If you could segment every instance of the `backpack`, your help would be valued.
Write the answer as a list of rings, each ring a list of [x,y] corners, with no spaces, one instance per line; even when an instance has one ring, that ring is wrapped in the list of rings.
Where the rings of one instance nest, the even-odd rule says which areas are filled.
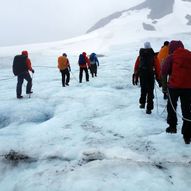
[[[27,59],[27,56],[23,55],[16,55],[14,58],[13,63],[12,70],[13,68],[13,73],[16,77],[17,76],[23,73],[28,71],[28,68],[26,63]]]
[[[151,73],[155,72],[153,71],[154,63],[154,56],[155,56],[154,52],[152,48],[147,49],[141,48],[139,54],[140,63],[139,66],[139,73]]]
[[[186,49],[178,48],[178,49],[174,51],[172,60],[173,62],[172,67],[172,71],[169,80],[169,85],[173,87],[174,88],[183,88],[187,89],[187,88],[191,89],[191,53],[190,51]]]
[[[90,56],[90,64],[92,65],[96,64],[97,58],[95,53],[92,53]]]
[[[64,69],[68,68],[68,60],[65,56],[61,56],[59,57],[58,58],[58,68],[61,70],[66,70]]]
[[[78,65],[82,65],[86,64],[86,61],[84,56],[82,55],[84,54],[80,54],[78,63],[80,64]]]

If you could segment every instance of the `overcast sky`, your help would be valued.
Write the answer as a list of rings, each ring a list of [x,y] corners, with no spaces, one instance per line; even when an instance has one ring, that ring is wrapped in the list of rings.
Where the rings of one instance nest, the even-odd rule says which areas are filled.
[[[84,33],[93,25],[100,19],[116,11],[119,11],[128,8],[131,3],[136,4],[136,2],[140,2],[140,0],[0,0],[0,46],[15,45],[15,44],[34,43],[61,40],[72,37],[77,36]]]

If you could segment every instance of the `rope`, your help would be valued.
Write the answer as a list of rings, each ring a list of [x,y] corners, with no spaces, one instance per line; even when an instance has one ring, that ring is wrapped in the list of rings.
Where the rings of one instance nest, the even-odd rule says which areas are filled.
[[[16,77],[14,76],[12,77],[1,79],[0,80],[1,81],[11,80],[12,79]]]
[[[169,101],[171,105],[171,106],[176,114],[181,118],[186,121],[189,122],[191,122],[191,120],[183,117],[182,115],[177,112],[173,105],[171,97],[169,91],[168,87],[167,89]]]
[[[49,66],[32,66],[35,68],[54,68],[55,69],[57,67]]]
[[[155,93],[157,106],[157,114],[159,114],[158,105],[158,98],[156,88],[156,81],[154,84]]]

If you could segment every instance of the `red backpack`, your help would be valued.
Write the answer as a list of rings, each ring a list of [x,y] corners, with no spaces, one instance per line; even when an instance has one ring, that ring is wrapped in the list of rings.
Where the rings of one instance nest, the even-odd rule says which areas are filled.
[[[174,50],[173,57],[172,72],[169,80],[170,86],[172,86],[174,88],[179,88],[184,89],[182,88],[191,89],[191,53],[189,50],[180,48],[175,51]]]

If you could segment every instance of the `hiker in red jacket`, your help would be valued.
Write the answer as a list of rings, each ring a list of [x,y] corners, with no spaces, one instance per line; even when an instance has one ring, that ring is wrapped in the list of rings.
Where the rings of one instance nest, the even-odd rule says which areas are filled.
[[[137,58],[134,68],[133,81],[133,85],[137,85],[138,79],[139,78],[140,78],[141,94],[139,101],[141,110],[142,109],[144,109],[146,104],[146,113],[149,114],[150,114],[154,107],[153,101],[154,95],[154,88],[155,76],[157,80],[159,84],[160,83],[160,79],[159,81],[160,75],[160,66],[156,55],[151,47],[150,43],[148,42],[147,41],[144,45],[144,48],[141,48],[139,52],[139,56]]]
[[[27,81],[26,92],[26,94],[30,94],[34,92],[31,91],[32,85],[32,79],[29,73],[30,70],[33,74],[34,72],[30,59],[28,57],[28,52],[25,50],[23,50],[21,55],[19,55],[15,56],[13,63],[13,67],[14,73],[17,77],[18,75],[17,81],[18,79],[16,91],[17,95],[18,100],[19,99],[23,98],[22,93],[22,86],[24,79]]]
[[[79,55],[79,59],[78,62],[80,69],[79,78],[79,82],[82,83],[83,71],[85,71],[86,75],[86,81],[89,81],[89,77],[88,68],[90,68],[90,61],[87,56],[85,52],[83,52],[83,53]]]
[[[191,52],[185,49],[183,43],[180,41],[171,41],[169,47],[169,55],[166,59],[163,65],[162,70],[162,75],[169,75],[168,86],[168,97],[167,110],[168,114],[167,118],[167,122],[169,125],[169,127],[165,129],[167,133],[177,133],[177,115],[176,111],[178,98],[180,98],[182,114],[183,115],[183,119],[182,132],[184,140],[186,144],[190,144],[191,140]]]

